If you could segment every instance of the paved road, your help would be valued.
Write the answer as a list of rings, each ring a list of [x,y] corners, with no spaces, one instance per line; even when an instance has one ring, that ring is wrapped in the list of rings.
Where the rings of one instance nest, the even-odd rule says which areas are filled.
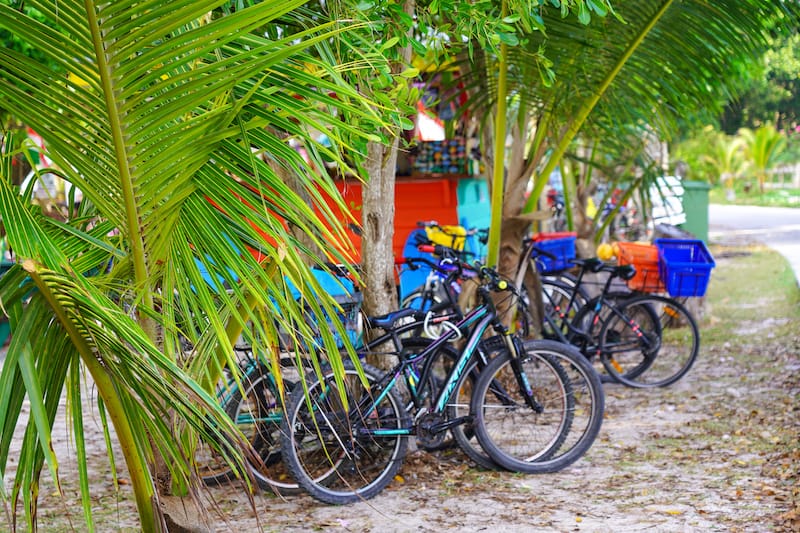
[[[709,208],[709,241],[722,243],[731,240],[762,243],[776,250],[788,259],[800,286],[800,208],[788,208],[720,205],[712,204]]]

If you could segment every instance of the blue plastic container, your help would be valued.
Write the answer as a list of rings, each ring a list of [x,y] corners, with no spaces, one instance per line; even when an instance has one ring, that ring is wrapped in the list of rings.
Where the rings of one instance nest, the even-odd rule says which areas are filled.
[[[704,296],[707,289],[711,271],[716,266],[713,257],[702,240],[664,239],[656,239],[654,243],[658,249],[659,257],[659,274],[671,297],[681,297]]]
[[[555,256],[555,259],[540,254],[536,259],[538,272],[545,274],[562,271],[571,267],[571,259],[576,258],[576,234],[571,232],[559,232],[557,233],[540,233],[535,236],[536,247]]]
[[[0,346],[4,346],[8,342],[10,334],[10,325],[4,315],[0,315]],[[14,264],[14,262],[3,259],[0,263],[0,276],[6,273]]]

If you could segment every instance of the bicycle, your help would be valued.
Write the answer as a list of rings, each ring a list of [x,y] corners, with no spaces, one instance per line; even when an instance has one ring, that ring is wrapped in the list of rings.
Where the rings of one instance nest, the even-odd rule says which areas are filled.
[[[554,290],[544,292],[545,308],[543,333],[550,338],[575,345],[589,359],[597,358],[611,379],[628,386],[640,388],[668,386],[680,379],[690,370],[699,352],[699,330],[693,317],[681,303],[672,298],[654,294],[632,293],[621,294],[610,290],[614,278],[630,279],[636,274],[635,268],[629,265],[616,266],[608,265],[597,259],[573,260],[581,268],[578,278],[578,285],[587,271],[607,273],[608,277],[599,296],[590,300],[576,311],[572,304],[576,293],[563,284],[551,283]]]
[[[599,381],[590,365],[567,346],[552,343],[546,346],[579,371],[583,380],[580,400],[588,402],[591,421],[566,451],[561,451],[571,428],[576,402],[571,379],[556,358],[538,351],[535,341],[525,345],[499,322],[489,293],[514,289],[492,270],[484,267],[479,270],[482,283],[479,292],[482,302],[436,339],[417,339],[428,346],[418,352],[399,354],[399,362],[386,373],[363,364],[363,375],[351,364],[344,366],[345,380],[340,380],[331,370],[313,377],[296,387],[289,400],[281,438],[281,449],[292,476],[315,498],[331,504],[343,504],[373,497],[389,483],[401,466],[407,447],[407,439],[414,434],[435,443],[449,429],[466,452],[471,445],[462,441],[466,433],[452,430],[468,424],[487,423],[487,416],[476,415],[485,407],[474,398],[469,410],[453,401],[454,392],[462,390],[471,373],[470,364],[485,332],[493,326],[507,351],[492,363],[479,373],[484,401],[490,396],[495,400],[490,404],[505,406],[505,410],[491,410],[496,414],[527,414],[525,421],[533,432],[526,441],[528,449],[520,461],[518,451],[489,431],[475,428],[479,438],[488,443],[487,452],[498,465],[513,464],[516,471],[531,473],[545,472],[564,467],[578,459],[596,438],[602,421],[603,395]],[[461,332],[467,333],[464,345],[437,391],[426,385],[437,381],[430,379],[433,357]],[[411,413],[405,408],[398,386],[402,381],[412,393],[435,394],[426,401],[413,403],[418,409]],[[486,378],[484,372],[491,368],[497,379]],[[509,368],[513,379],[507,380],[505,374]]]
[[[293,336],[284,332],[279,338],[279,376],[265,363],[266,359],[256,357],[251,346],[240,341],[233,346],[238,366],[234,369],[226,368],[222,381],[217,388],[217,400],[246,438],[257,455],[248,461],[255,481],[260,488],[272,491],[281,496],[299,493],[303,491],[287,471],[281,457],[279,435],[284,409],[278,380],[282,380],[284,389],[289,392],[300,379],[301,372],[309,372],[313,367],[310,361],[297,354],[306,347],[295,345],[292,341]],[[312,271],[323,288],[330,293],[341,309],[340,319],[345,327],[345,332],[330,330],[341,347],[346,335],[349,342],[355,342],[362,326],[359,322],[361,296],[352,283],[338,286],[347,279],[350,273],[336,265],[327,264],[327,271],[317,270]],[[208,485],[216,485],[233,480],[235,476],[225,460],[201,444],[195,455],[195,459],[201,479]],[[326,317],[317,317],[311,309],[307,309],[307,321],[314,326],[317,337],[305,341],[316,344],[318,349],[321,323],[327,323]],[[291,294],[298,299],[301,293],[290,284]],[[302,366],[302,370],[297,368],[298,363]]]
[[[410,267],[420,263],[425,264],[446,281],[441,286],[449,289],[437,296],[430,306],[430,313],[449,313],[451,317],[463,318],[463,311],[460,305],[458,293],[454,290],[466,279],[474,281],[476,276],[468,274],[464,277],[464,272],[458,268],[458,258],[444,245],[427,246],[422,244],[419,248],[441,258],[437,263],[425,258],[411,258],[406,260]],[[500,466],[485,453],[468,425],[455,427],[453,431],[460,433],[462,448],[469,457],[480,466],[489,469],[496,469]],[[479,373],[495,356],[509,352],[501,338],[496,336],[480,342],[469,374]],[[584,384],[588,378],[582,374],[582,369],[576,368],[570,359],[584,358],[576,349],[567,358],[563,357],[563,346],[550,353],[551,357],[559,358],[564,370],[568,373],[576,393],[591,388]],[[590,424],[591,417],[587,416],[573,423],[574,434],[582,435]],[[442,333],[442,327],[432,326],[424,328],[426,337],[435,338]],[[469,394],[459,391],[457,396],[466,400],[456,402],[456,409],[467,409]],[[440,448],[423,445],[424,449],[433,450]],[[517,297],[524,300],[525,296],[517,290]],[[537,347],[544,350],[547,346],[540,342]],[[592,413],[592,408],[588,407],[581,412]],[[565,454],[570,448],[565,447],[561,449]],[[449,360],[454,361],[455,357],[451,355]],[[421,334],[422,327],[415,334]],[[514,334],[521,333],[518,328]]]

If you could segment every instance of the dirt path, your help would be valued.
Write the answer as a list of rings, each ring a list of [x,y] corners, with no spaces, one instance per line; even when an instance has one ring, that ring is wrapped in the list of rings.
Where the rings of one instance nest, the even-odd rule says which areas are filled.
[[[769,337],[769,323],[759,319],[759,307],[770,302],[747,302],[753,310],[752,317],[728,341],[704,345],[696,365],[684,379],[669,389],[635,390],[606,384],[607,412],[600,438],[583,459],[561,473],[535,477],[476,469],[456,451],[433,455],[418,451],[409,456],[399,478],[376,499],[345,507],[325,506],[304,495],[285,499],[258,495],[254,514],[245,495],[235,484],[214,488],[208,493],[226,519],[214,518],[216,531],[253,531],[260,525],[265,531],[556,531],[607,532],[632,531],[800,531],[800,327],[788,336]],[[91,460],[96,521],[99,531],[137,531],[137,521],[126,484],[118,502],[114,493],[100,433],[91,437]],[[40,531],[85,530],[78,501],[71,499],[64,505],[53,495],[52,482],[43,479]],[[72,498],[76,493],[76,477],[68,456],[61,456],[64,490]],[[56,430],[58,453],[69,453],[64,429]],[[6,517],[0,515],[0,530],[7,529]],[[718,259],[718,268],[724,269],[730,260]],[[712,311],[707,321],[723,320]]]

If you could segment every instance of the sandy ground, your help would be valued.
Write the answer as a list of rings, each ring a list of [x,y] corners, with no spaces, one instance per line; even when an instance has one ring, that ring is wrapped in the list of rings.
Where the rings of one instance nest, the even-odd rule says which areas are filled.
[[[667,389],[635,390],[606,384],[607,412],[599,439],[583,459],[558,474],[531,476],[475,469],[457,450],[430,454],[418,451],[409,455],[399,477],[385,491],[372,500],[344,507],[325,506],[306,496],[280,498],[258,493],[253,510],[245,493],[235,483],[209,489],[210,528],[216,531],[361,531],[551,531],[558,532],[681,531],[800,531],[800,331],[791,338],[770,338],[768,324],[755,320],[743,325],[740,333],[723,346],[702,348],[696,367],[678,383]],[[138,522],[124,470],[119,492],[115,492],[97,417],[87,421],[95,519],[98,531],[139,531]],[[62,418],[54,431],[65,500],[59,499],[47,472],[42,478],[39,531],[86,531],[77,494],[77,476],[72,465],[74,456]],[[0,515],[0,532],[10,528],[8,513]],[[7,490],[12,482],[9,471],[5,478]]]

